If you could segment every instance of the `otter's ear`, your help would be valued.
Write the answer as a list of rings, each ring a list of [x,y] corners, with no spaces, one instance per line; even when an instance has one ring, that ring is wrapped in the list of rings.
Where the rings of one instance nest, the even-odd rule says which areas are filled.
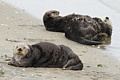
[[[25,57],[28,57],[32,55],[33,49],[31,45],[27,45],[29,46],[28,52]]]
[[[32,51],[33,51],[33,47],[31,45],[27,45],[29,46],[29,50]]]

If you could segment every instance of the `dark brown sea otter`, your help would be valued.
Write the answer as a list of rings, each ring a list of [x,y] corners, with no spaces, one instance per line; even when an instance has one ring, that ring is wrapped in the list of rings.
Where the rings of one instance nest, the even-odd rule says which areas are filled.
[[[60,32],[65,32],[65,37],[69,39],[77,42],[82,44],[91,45],[95,45],[102,44],[105,39],[109,37],[111,37],[112,31],[112,27],[110,21],[108,17],[105,18],[105,20],[101,20],[100,18],[91,18],[91,17],[86,15],[72,14],[62,17],[63,16],[59,16],[59,11],[53,10],[49,11],[47,11],[44,16],[43,18],[44,24],[47,30],[51,31]]]
[[[42,67],[55,68],[59,68],[71,70],[82,70],[83,68],[83,64],[79,58],[69,47],[62,45],[56,45],[52,43],[44,42],[40,42],[42,43],[32,44],[34,45],[29,45],[22,43],[17,43],[14,48],[14,54],[12,60],[7,64],[12,65],[18,67]]]
[[[43,17],[44,27],[45,25],[46,30],[50,31],[59,32],[64,32],[64,25],[62,19],[62,18],[63,17],[59,16],[59,12],[54,10],[53,10],[46,12]]]
[[[92,18],[89,16],[77,15],[76,13],[75,15],[73,14],[70,15],[65,17],[69,17],[73,16],[73,17],[68,23],[68,25],[67,23],[64,30],[65,34],[65,37],[71,40],[75,41],[79,43],[90,45],[93,45],[102,44],[104,40],[105,40],[109,37],[111,37],[112,33],[112,29],[111,24],[107,24],[109,23],[107,22],[102,21],[100,18]],[[106,17],[106,19],[104,20],[108,21],[110,20]],[[99,21],[97,20],[95,19],[99,19]]]

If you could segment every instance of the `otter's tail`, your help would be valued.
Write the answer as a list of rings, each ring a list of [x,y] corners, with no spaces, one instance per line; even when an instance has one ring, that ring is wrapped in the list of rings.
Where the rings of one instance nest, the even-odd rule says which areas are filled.
[[[79,41],[76,41],[82,44],[89,45],[96,45],[103,44],[103,42],[98,41],[94,41],[83,38],[80,38]]]

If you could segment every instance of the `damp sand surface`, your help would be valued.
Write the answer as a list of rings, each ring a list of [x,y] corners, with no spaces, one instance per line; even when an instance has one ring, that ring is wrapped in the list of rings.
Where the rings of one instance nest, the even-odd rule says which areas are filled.
[[[0,80],[22,80],[20,79],[27,80],[34,80],[32,79],[41,80],[119,80],[120,78],[120,65],[119,60],[118,60],[107,53],[104,49],[100,49],[92,46],[88,46],[80,44],[77,43],[72,41],[65,38],[64,33],[50,32],[45,30],[41,20],[39,19],[37,19],[28,14],[23,11],[25,10],[20,10],[13,7],[0,1],[0,35],[1,33],[0,40]],[[13,54],[13,45],[19,42],[24,42],[22,43],[32,44],[40,42],[51,42],[57,44],[63,44],[70,47],[80,58],[82,61],[84,65],[84,67],[82,71],[63,70],[60,68],[23,68],[11,66],[7,65],[7,63],[11,58]]]

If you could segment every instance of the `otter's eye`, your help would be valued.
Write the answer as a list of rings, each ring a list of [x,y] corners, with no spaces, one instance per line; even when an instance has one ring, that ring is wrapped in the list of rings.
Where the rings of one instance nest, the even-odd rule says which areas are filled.
[[[15,47],[18,48],[18,46]]]
[[[25,47],[22,48],[25,49]]]
[[[50,16],[50,14],[47,15]]]
[[[55,13],[57,12],[53,12],[51,13]]]
[[[106,19],[109,19],[109,17],[106,17]]]

